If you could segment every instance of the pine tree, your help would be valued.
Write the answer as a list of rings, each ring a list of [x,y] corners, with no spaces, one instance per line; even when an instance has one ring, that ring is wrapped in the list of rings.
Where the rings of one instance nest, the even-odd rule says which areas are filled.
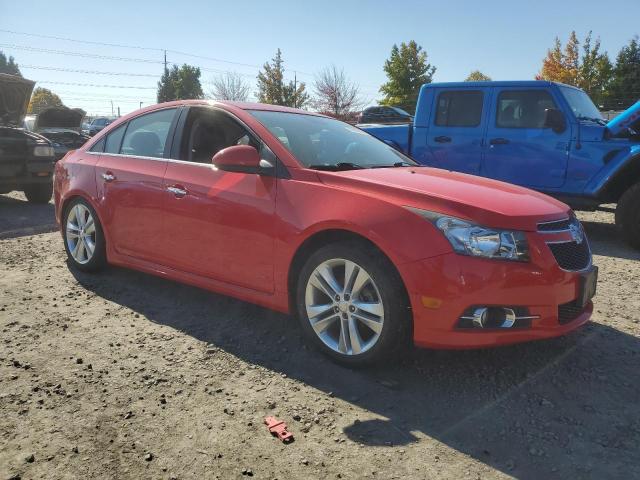
[[[259,102],[298,108],[302,108],[309,102],[309,96],[305,89],[305,83],[301,82],[299,83],[292,81],[285,83],[284,78],[284,63],[280,49],[278,49],[271,63],[267,62],[263,65],[263,69],[258,73],[257,80],[258,91],[256,95]]]
[[[201,73],[199,68],[185,64],[180,67],[175,65],[170,69],[165,70],[158,84],[157,98],[159,103],[169,101],[183,99],[196,99],[203,98],[204,94],[201,86],[200,79]]]
[[[484,74],[480,71],[479,70],[475,70],[470,73],[465,80],[466,81],[492,81],[491,77],[488,76]]]
[[[640,98],[640,45],[637,35],[629,43],[621,49],[617,57],[607,98],[607,107],[615,109],[626,109],[634,103]]]
[[[407,44],[401,43],[400,47],[393,45],[389,59],[385,61],[384,69],[389,80],[380,87],[380,92],[384,94],[382,104],[397,106],[411,112],[415,112],[415,105],[420,88],[423,84],[430,83],[437,68],[427,63],[427,53],[413,39]]]
[[[14,57],[10,56],[7,58],[0,50],[0,73],[3,73],[23,77],[20,71],[17,63],[15,63]]]

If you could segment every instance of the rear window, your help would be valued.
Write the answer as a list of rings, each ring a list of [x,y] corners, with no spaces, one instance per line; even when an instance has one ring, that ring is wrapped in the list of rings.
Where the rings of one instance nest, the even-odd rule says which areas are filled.
[[[103,138],[98,141],[98,142],[91,147],[89,151],[94,152],[103,152],[105,147],[105,139],[103,136]]]
[[[503,128],[522,128],[539,129],[544,128],[545,112],[548,109],[553,109],[558,108],[547,90],[537,89],[535,90],[506,90],[501,92],[498,97],[497,107],[496,126]]]
[[[108,134],[106,140],[104,151],[106,153],[118,154],[121,146],[123,136],[126,128],[126,124],[120,126]]]
[[[454,127],[475,127],[479,126],[481,122],[483,102],[483,91],[463,90],[465,91],[448,91],[440,93],[438,97],[435,123],[437,126]]]

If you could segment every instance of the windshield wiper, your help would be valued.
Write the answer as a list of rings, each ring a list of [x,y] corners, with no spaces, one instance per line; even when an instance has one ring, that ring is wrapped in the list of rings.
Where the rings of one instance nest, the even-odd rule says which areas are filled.
[[[608,123],[604,120],[605,119],[595,117],[579,116],[576,118],[579,120],[585,120],[594,122],[604,126]]]
[[[366,168],[361,165],[349,162],[339,162],[335,164],[313,164],[308,166],[308,168],[313,169],[319,170],[334,171],[340,171],[358,169]]]
[[[409,167],[415,167],[420,165],[413,164],[405,161],[400,161],[392,164],[374,165],[373,165],[369,168],[390,168]]]

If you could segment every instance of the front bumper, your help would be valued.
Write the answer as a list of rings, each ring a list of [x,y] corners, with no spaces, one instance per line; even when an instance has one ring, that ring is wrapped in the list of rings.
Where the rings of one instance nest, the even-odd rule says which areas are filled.
[[[0,186],[3,190],[10,189],[19,189],[26,185],[40,183],[48,183],[52,181],[53,173],[55,164],[53,158],[46,158],[43,160],[23,160],[18,163],[3,162],[0,166]]]
[[[530,241],[532,250],[532,261],[525,263],[489,260],[450,253],[428,259],[401,265],[399,269],[409,293],[413,314],[414,343],[419,346],[434,348],[461,349],[497,346],[561,336],[588,322],[594,307],[590,301],[571,321],[560,323],[558,308],[575,300],[579,297],[581,272],[569,272],[561,269],[543,242]],[[528,314],[535,317],[527,328],[510,329],[498,328],[491,329],[459,328],[459,319],[468,308],[475,305],[498,306],[516,306],[528,309]]]

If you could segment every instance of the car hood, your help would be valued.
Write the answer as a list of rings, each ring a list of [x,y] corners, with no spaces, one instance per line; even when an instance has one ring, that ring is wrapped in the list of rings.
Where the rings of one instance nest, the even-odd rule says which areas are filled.
[[[610,133],[614,136],[624,132],[629,128],[631,128],[637,132],[640,132],[640,101],[638,101],[633,105],[608,122],[606,126]]]
[[[39,131],[55,129],[73,130],[79,132],[85,115],[84,111],[80,109],[72,109],[63,106],[61,107],[53,107],[47,108],[40,112],[37,117],[34,124],[34,130]]]
[[[22,125],[24,119],[35,82],[17,76],[5,74],[0,74],[0,125],[10,126],[8,125],[17,126]]]
[[[418,208],[466,219],[489,227],[533,231],[537,230],[537,223],[565,218],[571,210],[567,205],[546,195],[521,187],[485,178],[439,169],[424,167],[387,168],[354,170],[340,172],[319,172],[320,180],[329,185],[351,189],[385,199],[400,205]]]

